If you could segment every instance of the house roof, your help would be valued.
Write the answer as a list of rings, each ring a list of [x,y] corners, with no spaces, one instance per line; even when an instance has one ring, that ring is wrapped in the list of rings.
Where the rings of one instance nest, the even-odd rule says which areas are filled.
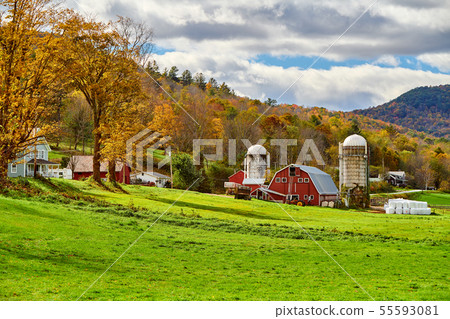
[[[36,164],[43,165],[60,165],[60,164],[46,160],[42,159],[36,159]],[[32,159],[28,161],[27,164],[34,164],[34,159]]]
[[[271,185],[277,173],[288,168],[292,166],[297,167],[308,174],[310,178],[317,190],[319,194],[323,195],[332,194],[337,194],[338,190],[332,179],[330,175],[315,167],[307,166],[303,165],[291,164],[281,169],[275,173],[273,178],[269,186]]]
[[[73,156],[70,161],[68,167],[69,168],[75,173],[89,173],[93,172],[93,156],[87,155],[83,156]],[[108,162],[103,160],[100,164],[100,172],[107,172],[108,170]],[[115,171],[119,173],[122,169],[124,164],[121,162],[116,161]],[[71,167],[74,166],[74,168]]]
[[[406,175],[407,174],[403,171],[389,171],[388,173],[391,175],[393,175],[401,177],[405,177]]]
[[[166,175],[156,172],[141,172],[145,175],[152,176],[163,179],[170,179],[170,177]]]

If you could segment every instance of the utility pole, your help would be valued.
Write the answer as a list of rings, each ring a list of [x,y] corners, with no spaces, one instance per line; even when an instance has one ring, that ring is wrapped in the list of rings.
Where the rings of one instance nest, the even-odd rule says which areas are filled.
[[[173,178],[172,165],[172,161],[171,150],[169,151],[170,165],[170,173],[171,177],[170,175],[171,181],[171,189],[173,189]]]

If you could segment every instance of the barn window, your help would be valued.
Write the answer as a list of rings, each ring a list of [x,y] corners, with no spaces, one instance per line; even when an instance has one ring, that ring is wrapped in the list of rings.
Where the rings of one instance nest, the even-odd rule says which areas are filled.
[[[280,177],[277,177],[275,180],[276,183],[280,183]]]
[[[291,200],[299,200],[299,195],[291,195]]]
[[[304,178],[304,183],[309,183],[309,178]]]
[[[314,195],[310,195],[310,200],[313,200],[314,199]]]
[[[298,178],[298,183],[303,183],[303,178]]]
[[[296,168],[292,166],[290,167],[289,168],[289,176],[295,176],[295,172]]]
[[[307,200],[308,199],[308,195],[305,194],[304,196],[304,200]]]
[[[287,182],[287,178],[285,177],[282,178],[282,183],[286,183]]]

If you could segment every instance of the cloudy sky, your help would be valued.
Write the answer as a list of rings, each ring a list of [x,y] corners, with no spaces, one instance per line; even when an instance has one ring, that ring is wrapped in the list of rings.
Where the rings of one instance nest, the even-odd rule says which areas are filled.
[[[450,84],[450,0],[248,0],[82,0],[67,0],[67,5],[82,12],[94,14],[101,19],[110,19],[118,15],[127,16],[152,26],[155,34],[154,58],[161,69],[175,65],[181,72],[187,68],[193,73],[200,72],[221,82],[225,82],[240,95],[265,100],[269,97],[279,102],[310,106],[322,106],[337,110],[348,110],[373,106],[386,102],[417,86]]]

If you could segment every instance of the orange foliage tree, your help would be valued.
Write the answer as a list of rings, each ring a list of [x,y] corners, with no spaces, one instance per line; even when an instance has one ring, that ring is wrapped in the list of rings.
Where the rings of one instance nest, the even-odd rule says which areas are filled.
[[[44,118],[52,112],[49,101],[50,93],[55,91],[56,79],[61,77],[60,68],[55,59],[60,53],[60,38],[57,32],[58,11],[50,0],[0,0],[0,48],[0,184],[6,184],[8,163],[13,160],[40,136],[33,134],[34,128],[42,127]]]

